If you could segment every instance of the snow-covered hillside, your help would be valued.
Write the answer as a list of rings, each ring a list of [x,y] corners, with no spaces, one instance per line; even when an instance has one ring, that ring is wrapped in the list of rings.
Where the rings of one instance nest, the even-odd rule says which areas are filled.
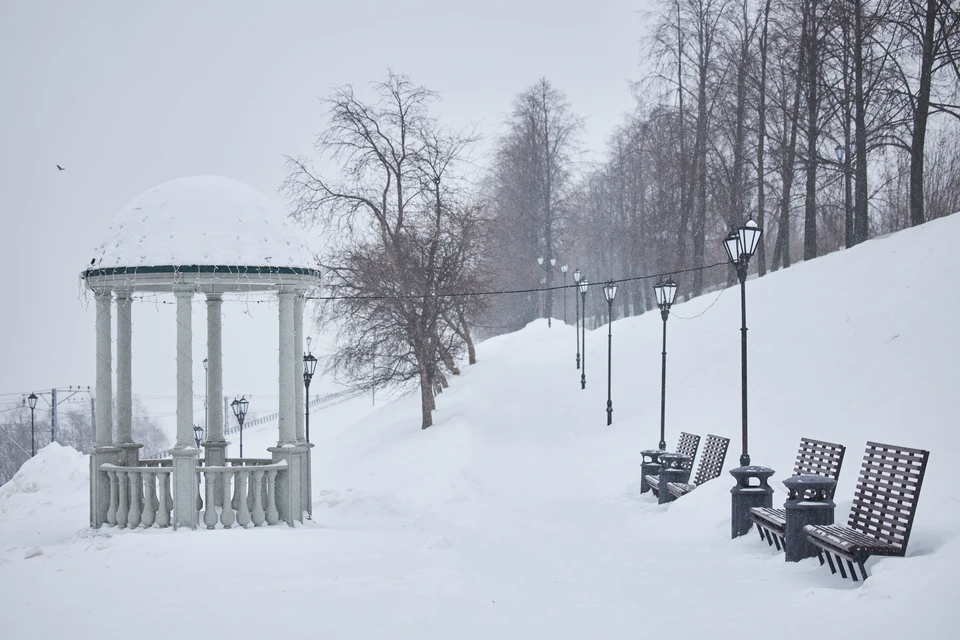
[[[812,559],[789,565],[755,535],[729,540],[730,477],[726,474],[670,506],[638,494],[640,452],[659,440],[660,320],[657,312],[613,323],[613,426],[605,426],[606,326],[586,335],[587,389],[580,391],[573,327],[540,323],[478,345],[479,359],[439,399],[435,427],[421,433],[416,396],[374,407],[366,396],[312,414],[315,521],[302,527],[219,532],[86,530],[86,458],[55,446],[46,448],[0,491],[0,606],[5,614],[3,638],[91,637],[117,633],[148,638],[167,636],[173,617],[201,633],[253,636],[292,622],[304,637],[371,638],[581,638],[740,637],[754,624],[780,638],[838,637],[951,637],[960,565],[960,503],[953,476],[960,463],[957,314],[960,309],[960,214],[748,282],[751,454],[754,463],[776,468],[775,481],[789,475],[801,435],[847,444],[847,459],[837,490],[837,521],[845,521],[864,446],[869,439],[932,451],[907,558],[873,559],[866,584],[840,580]],[[731,437],[726,468],[736,467],[740,449],[739,295],[735,288],[677,305],[668,327],[667,442],[672,447],[680,430]],[[265,429],[244,434],[248,456],[274,443],[277,434]]]

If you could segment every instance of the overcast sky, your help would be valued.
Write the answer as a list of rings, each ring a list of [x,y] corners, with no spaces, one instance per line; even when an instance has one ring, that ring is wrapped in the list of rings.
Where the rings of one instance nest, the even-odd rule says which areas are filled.
[[[514,96],[544,76],[565,92],[573,108],[586,122],[585,146],[596,153],[634,103],[629,84],[640,76],[645,0],[571,0],[332,2],[318,0],[257,2],[250,0],[172,2],[0,0],[0,248],[6,268],[0,283],[0,394],[79,384],[94,386],[94,317],[81,300],[78,276],[113,217],[136,195],[163,181],[196,174],[218,174],[247,182],[286,208],[277,190],[284,177],[284,155],[308,154],[323,124],[318,99],[338,85],[382,79],[389,67],[442,94],[439,115],[453,126],[475,126],[490,140],[508,113]],[[224,307],[225,393],[276,392],[276,311],[264,305],[244,309],[235,303]],[[175,391],[175,331],[173,306],[134,305],[134,394],[160,398]],[[204,305],[194,304],[196,392],[203,393]]]

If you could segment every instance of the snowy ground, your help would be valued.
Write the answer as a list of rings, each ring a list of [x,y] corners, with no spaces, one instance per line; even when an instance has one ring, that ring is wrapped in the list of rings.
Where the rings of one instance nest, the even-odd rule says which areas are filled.
[[[777,637],[952,637],[960,554],[960,499],[953,476],[960,465],[957,313],[960,309],[960,214],[749,282],[751,452],[754,463],[777,468],[776,480],[789,475],[800,435],[841,442],[849,447],[837,494],[837,520],[844,521],[867,439],[932,450],[907,558],[871,559],[866,584],[845,582],[812,560],[788,565],[753,533],[729,540],[730,477],[726,474],[670,506],[638,494],[640,450],[656,446],[659,424],[660,314],[614,322],[614,425],[605,426],[606,328],[587,334],[588,390],[580,391],[573,328],[539,323],[479,345],[479,360],[440,397],[435,428],[420,432],[415,396],[372,408],[368,396],[313,414],[315,521],[302,527],[220,531],[88,531],[86,462],[81,454],[54,445],[45,449],[0,491],[0,609],[4,639],[112,636],[165,637],[178,620],[197,632],[246,637],[290,628],[296,637],[391,638],[587,638],[740,637],[754,624]],[[730,289],[701,317],[717,293],[677,306],[669,327],[667,442],[672,447],[680,430],[732,437],[726,468],[736,467],[739,453],[739,298]],[[277,437],[262,429],[245,442],[253,456]]]

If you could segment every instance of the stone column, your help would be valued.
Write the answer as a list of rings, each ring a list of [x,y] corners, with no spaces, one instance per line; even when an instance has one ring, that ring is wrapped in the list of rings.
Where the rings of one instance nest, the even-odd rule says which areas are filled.
[[[102,464],[119,464],[118,449],[114,446],[112,416],[112,364],[111,341],[111,310],[112,296],[110,291],[99,291],[95,293],[96,317],[96,418],[94,447],[90,451],[90,527],[98,528],[106,522],[106,515],[109,508],[109,476],[99,469]]]
[[[296,430],[296,387],[297,381],[294,375],[293,361],[295,352],[294,339],[294,293],[280,292],[279,297],[279,416],[278,425],[279,437],[278,446],[293,445],[297,443]]]
[[[117,292],[116,298],[117,306],[117,368],[116,372],[117,388],[117,444],[120,449],[121,464],[128,466],[139,466],[139,449],[143,446],[134,443],[132,433],[132,301],[129,292]]]
[[[296,437],[298,445],[302,449],[300,469],[300,491],[302,506],[301,511],[306,511],[312,518],[311,461],[311,449],[313,445],[306,442],[305,427],[305,404],[308,400],[305,395],[305,388],[303,382],[303,348],[304,344],[303,323],[305,298],[303,294],[298,294],[294,300],[294,376],[296,384]]]
[[[199,452],[195,446],[193,430],[192,339],[192,300],[194,291],[192,287],[181,287],[175,286],[177,327],[177,424],[176,443],[172,452],[174,493],[173,498],[173,512],[174,527],[185,526],[196,529],[198,523],[197,495],[198,491],[196,465]]]
[[[207,428],[206,441],[204,442],[206,466],[225,466],[226,443],[223,432],[224,419],[222,397],[222,296],[218,294],[207,294],[206,299],[207,327],[207,361],[208,359],[206,396],[207,402]],[[215,506],[222,506],[223,492],[223,474],[212,474],[214,478]]]
[[[294,374],[294,293],[282,291],[278,294],[279,300],[279,414],[278,425],[279,437],[278,446],[270,448],[274,462],[287,461],[288,470],[278,473],[276,486],[277,496],[277,505],[280,517],[290,525],[296,520],[302,520],[303,497],[302,492],[302,455],[304,448],[298,446],[296,430],[296,385],[298,381]]]
[[[97,403],[96,420],[96,447],[113,446],[112,389],[111,315],[111,292],[99,292],[95,294],[96,308],[96,399]]]
[[[301,443],[306,442],[305,433],[305,391],[303,381],[303,329],[304,299],[303,295],[297,295],[294,299],[293,329],[294,335],[293,363],[295,387],[295,400],[296,442]]]

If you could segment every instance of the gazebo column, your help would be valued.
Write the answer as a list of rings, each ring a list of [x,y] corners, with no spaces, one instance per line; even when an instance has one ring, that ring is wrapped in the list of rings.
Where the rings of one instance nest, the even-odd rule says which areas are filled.
[[[296,430],[296,389],[297,379],[294,372],[295,337],[294,322],[295,310],[294,293],[282,290],[278,293],[279,303],[279,412],[278,425],[279,437],[278,446],[270,448],[274,462],[287,461],[288,469],[277,476],[277,504],[280,517],[290,525],[296,520],[302,521],[303,500],[301,479],[304,448],[298,445]]]
[[[129,292],[123,291],[116,294],[117,314],[117,368],[116,372],[117,388],[117,445],[120,450],[120,464],[127,466],[139,466],[139,449],[144,445],[134,443],[132,433],[132,301]]]
[[[195,446],[193,430],[192,329],[191,307],[194,290],[191,286],[175,286],[177,329],[177,421],[176,444],[171,453],[173,460],[173,521],[175,529],[180,526],[196,528],[198,524],[198,482],[196,468],[199,451]]]
[[[223,405],[220,401],[223,387],[222,378],[222,296],[218,294],[207,294],[206,299],[207,327],[207,357],[208,363],[206,396],[207,400],[207,429],[206,440],[203,445],[205,449],[205,466],[225,466],[225,460],[227,443],[223,434]],[[212,474],[215,482],[215,506],[222,506],[223,490],[223,474]]]
[[[303,325],[305,296],[301,293],[294,298],[294,347],[293,361],[296,396],[295,402],[296,408],[296,438],[299,446],[305,449],[302,455],[301,474],[301,489],[302,511],[306,511],[312,518],[311,458],[311,452],[312,444],[307,443],[305,433],[305,404],[307,400],[303,380]]]
[[[112,364],[111,341],[111,309],[112,297],[110,291],[95,291],[96,323],[96,411],[95,442],[93,448],[89,450],[90,458],[90,527],[99,528],[106,520],[106,515],[109,508],[109,478],[106,472],[100,471],[100,465],[107,463],[117,465],[119,448],[114,447],[112,417]]]

